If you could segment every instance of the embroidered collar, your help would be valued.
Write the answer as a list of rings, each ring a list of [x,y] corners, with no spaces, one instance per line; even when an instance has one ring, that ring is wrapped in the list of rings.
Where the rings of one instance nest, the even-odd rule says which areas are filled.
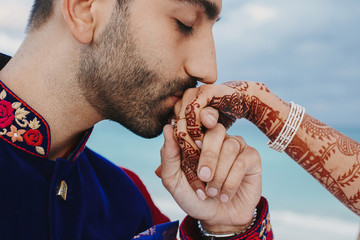
[[[0,138],[1,138],[14,146],[31,154],[44,158],[48,156],[50,145],[50,130],[48,125],[44,119],[34,110],[18,97],[0,81]]]
[[[43,158],[47,158],[50,150],[50,130],[49,126],[43,117],[23,101],[0,81],[0,139],[4,140],[17,148],[39,157]],[[71,162],[75,160],[84,149],[93,129],[93,127],[84,132],[78,143],[73,146],[71,151],[67,155],[66,159]],[[0,53],[0,70],[7,64],[11,57]]]
[[[18,97],[0,81],[0,137],[4,140],[17,148],[39,157],[43,158],[47,158],[49,153],[51,136],[50,133],[50,128],[44,118]],[[84,132],[80,140],[73,146],[71,151],[66,155],[66,160],[73,162],[84,149],[93,129],[93,127]]]

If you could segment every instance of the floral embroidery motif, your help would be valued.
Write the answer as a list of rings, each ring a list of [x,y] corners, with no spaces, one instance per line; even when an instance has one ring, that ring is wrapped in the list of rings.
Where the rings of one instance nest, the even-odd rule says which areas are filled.
[[[12,130],[6,134],[9,138],[10,136],[13,143],[17,141],[22,142],[23,142],[23,139],[21,135],[23,135],[25,132],[25,130],[23,129],[16,130],[18,129],[13,125],[11,125],[10,129]]]
[[[163,240],[172,239],[176,239],[176,236],[178,228],[178,221],[174,221],[176,222],[170,222],[157,225],[153,226],[145,231],[139,234],[132,238],[132,240],[137,239],[148,240],[153,239],[151,240],[158,239],[165,239]]]
[[[9,126],[13,121],[15,117],[14,117],[13,113],[14,109],[12,108],[11,103],[4,100],[1,100],[0,103],[0,128],[4,128]],[[6,95],[6,93],[4,90],[3,93],[4,91]]]
[[[35,129],[29,129],[24,136],[25,142],[29,145],[34,146],[38,146],[42,144],[43,138],[43,137],[39,131]]]
[[[40,121],[35,117],[31,120],[29,120],[29,114],[32,115],[30,111],[25,107],[23,107],[21,102],[17,101],[6,100],[4,99],[8,98],[12,99],[10,95],[3,88],[2,92],[0,88],[0,136],[4,137],[7,136],[12,143],[18,142],[22,142],[26,143],[29,147],[35,147],[35,152],[40,155],[45,156],[46,152],[42,145],[44,141],[44,137],[39,129],[42,127]],[[25,146],[26,149],[29,148]]]
[[[266,217],[262,222],[261,229],[259,237],[263,237],[260,239],[265,240],[266,240],[267,234],[271,230],[270,215],[268,212]]]
[[[156,234],[156,226],[154,226],[150,228],[145,231],[134,237],[132,238],[134,239],[138,239],[142,237],[143,236],[152,236]]]

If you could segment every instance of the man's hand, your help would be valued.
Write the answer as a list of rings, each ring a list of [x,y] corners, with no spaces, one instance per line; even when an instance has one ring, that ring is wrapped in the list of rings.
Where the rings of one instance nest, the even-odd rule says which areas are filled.
[[[186,174],[182,169],[181,164],[181,160],[185,155],[181,151],[178,143],[179,139],[175,139],[174,134],[174,130],[170,125],[166,125],[163,132],[165,140],[164,145],[161,150],[161,177],[164,185],[172,195],[182,209],[193,218],[201,220],[205,229],[212,232],[221,233],[227,233],[238,232],[244,229],[252,220],[254,210],[261,197],[261,162],[260,157],[257,151],[251,147],[249,147],[241,137],[229,137],[226,133],[226,129],[220,124],[216,124],[213,128],[206,131],[201,140],[201,155],[197,158],[198,164],[190,163],[200,167],[194,171],[199,177],[193,181],[201,181],[206,183],[206,185],[194,190],[187,179]],[[193,156],[200,154],[199,143],[197,145],[190,139],[186,137],[187,142],[185,146],[190,148],[187,156]],[[180,120],[177,124],[187,123]]]

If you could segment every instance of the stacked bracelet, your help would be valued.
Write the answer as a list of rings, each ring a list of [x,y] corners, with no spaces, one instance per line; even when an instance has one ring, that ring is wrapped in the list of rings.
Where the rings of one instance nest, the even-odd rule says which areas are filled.
[[[268,146],[269,144],[269,147],[279,152],[281,152],[287,148],[287,147],[294,137],[302,121],[305,114],[305,108],[298,105],[292,102],[290,102],[291,108],[287,119],[278,136],[273,142],[269,141]]]
[[[252,221],[244,230],[239,232],[227,234],[217,234],[210,232],[206,231],[202,226],[200,220],[198,220],[198,228],[199,228],[202,235],[204,237],[207,239],[224,239],[236,236],[237,235],[244,233],[248,230],[255,224],[257,215],[257,210],[255,207],[255,209]]]

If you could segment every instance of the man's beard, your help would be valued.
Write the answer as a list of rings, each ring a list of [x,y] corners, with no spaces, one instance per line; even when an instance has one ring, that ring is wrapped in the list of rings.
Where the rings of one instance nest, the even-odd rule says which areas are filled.
[[[196,79],[190,77],[186,78],[166,79],[159,74],[160,69],[166,69],[166,66],[158,67],[158,72],[149,68],[146,60],[142,58],[141,54],[136,45],[136,42],[128,28],[129,23],[126,9],[121,7],[117,6],[112,15],[108,25],[100,37],[98,41],[84,47],[81,52],[79,69],[77,74],[80,86],[86,99],[93,108],[105,119],[109,119],[118,122],[136,134],[146,138],[150,138],[158,136],[162,131],[163,126],[167,123],[169,118],[173,113],[172,107],[166,106],[164,100],[180,92],[184,92],[187,88],[196,87],[197,82]]]

